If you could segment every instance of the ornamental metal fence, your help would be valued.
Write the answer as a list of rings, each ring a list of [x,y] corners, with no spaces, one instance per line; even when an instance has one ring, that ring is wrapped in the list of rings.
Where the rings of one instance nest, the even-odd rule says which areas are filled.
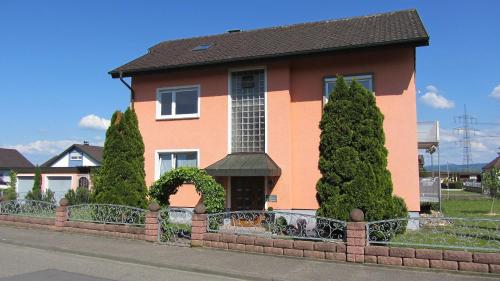
[[[55,203],[49,202],[33,200],[22,199],[13,200],[0,202],[0,214],[7,215],[12,215],[32,217],[43,218],[55,218],[56,209],[57,207]]]
[[[169,208],[165,209],[161,209],[159,213],[158,220],[158,239],[159,243],[178,246],[189,246],[191,242],[191,233],[192,219],[193,213],[189,210],[181,208]]]
[[[231,212],[227,212],[208,214],[207,232],[212,232],[241,234],[274,238],[313,240],[334,241],[343,241],[346,237],[346,222],[334,219],[305,214],[291,212],[271,211],[235,211]]]
[[[68,207],[68,221],[85,222],[108,224],[126,225],[139,226],[145,226],[146,214],[149,210],[129,206],[108,204],[81,204]]]
[[[436,217],[420,217],[416,218],[406,218],[385,220],[368,222],[366,226],[367,236],[367,242],[372,245],[405,246],[411,247],[442,248],[472,250],[500,252],[500,219],[458,218]]]

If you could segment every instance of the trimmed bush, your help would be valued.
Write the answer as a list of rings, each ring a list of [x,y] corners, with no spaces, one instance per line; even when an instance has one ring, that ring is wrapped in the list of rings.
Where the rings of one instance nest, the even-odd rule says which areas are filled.
[[[90,197],[92,196],[91,195],[90,191],[86,188],[82,187],[78,187],[75,191],[71,189],[65,194],[65,198],[68,199],[70,205],[86,204],[91,202]]]
[[[464,186],[462,182],[450,182],[449,181],[448,186],[441,186],[444,188],[449,189],[447,188],[452,189],[463,189]]]
[[[376,104],[374,94],[355,81],[349,87],[345,82],[342,77],[338,77],[334,91],[325,106],[320,126],[321,131],[319,168],[322,176],[317,185],[317,200],[320,207],[317,212],[318,216],[345,220],[349,219],[349,213],[354,207],[363,210],[366,220],[380,220],[407,216],[407,210],[403,199],[393,196],[391,175],[387,168],[387,150],[384,145],[385,139],[383,128],[383,116]]]
[[[420,213],[429,214],[432,212],[430,211],[438,211],[439,209],[439,203],[437,202],[422,202],[420,205]]]
[[[169,200],[171,195],[177,193],[179,187],[183,184],[193,184],[197,192],[202,196],[204,204],[208,213],[215,213],[224,211],[225,193],[223,186],[216,182],[214,178],[209,175],[203,170],[195,168],[189,168],[185,167],[183,168],[173,169],[160,177],[151,187],[149,193],[151,197],[155,199],[163,206],[170,205]]]

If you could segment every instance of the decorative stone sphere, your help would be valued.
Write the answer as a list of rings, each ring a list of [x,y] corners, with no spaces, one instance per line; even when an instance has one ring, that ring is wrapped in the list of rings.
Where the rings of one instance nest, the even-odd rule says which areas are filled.
[[[355,208],[350,213],[349,218],[350,216],[350,221],[355,222],[360,222],[364,221],[364,214],[362,210]]]
[[[59,205],[62,206],[68,206],[69,204],[69,200],[67,198],[63,198],[59,201]]]
[[[148,206],[149,211],[156,212],[159,210],[160,210],[161,206],[158,203],[154,202],[152,204],[151,202]]]

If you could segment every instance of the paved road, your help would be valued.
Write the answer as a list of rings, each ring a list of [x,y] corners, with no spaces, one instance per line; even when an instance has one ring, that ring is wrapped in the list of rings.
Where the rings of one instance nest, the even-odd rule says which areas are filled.
[[[5,244],[0,244],[0,281],[94,281],[117,280],[143,281],[155,280],[242,280],[216,275],[197,273],[145,265],[116,261],[94,257],[71,254],[52,250],[45,250],[22,246]]]
[[[162,246],[141,241],[102,238],[93,236],[0,226],[0,281],[63,280],[93,281],[100,280],[236,280],[338,280],[387,281],[394,280],[417,281],[473,281],[500,280],[498,276],[400,268],[329,262],[244,253],[231,252],[207,249]],[[2,280],[1,277],[28,274]]]

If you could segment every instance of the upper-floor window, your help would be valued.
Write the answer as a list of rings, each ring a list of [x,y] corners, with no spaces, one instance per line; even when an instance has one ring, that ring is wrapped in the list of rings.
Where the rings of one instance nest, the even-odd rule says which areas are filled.
[[[77,151],[74,151],[70,153],[70,160],[75,161],[83,160],[83,156],[82,153],[81,153]]]
[[[198,151],[175,151],[167,152],[158,152],[157,157],[157,170],[158,172],[157,177],[158,177],[171,170],[176,168],[185,167],[198,167]]]
[[[160,88],[157,92],[157,98],[156,119],[170,119],[193,118],[199,117],[199,108],[200,86],[182,86],[184,87],[166,88]]]
[[[355,75],[351,76],[345,76],[343,77],[346,83],[349,84],[354,80],[355,80],[365,87],[368,90],[373,92],[373,76],[371,75]],[[325,78],[325,83],[324,88],[325,90],[324,95],[324,99],[325,103],[327,102],[329,97],[333,91],[334,90],[337,78],[336,77],[333,77],[329,78]]]

